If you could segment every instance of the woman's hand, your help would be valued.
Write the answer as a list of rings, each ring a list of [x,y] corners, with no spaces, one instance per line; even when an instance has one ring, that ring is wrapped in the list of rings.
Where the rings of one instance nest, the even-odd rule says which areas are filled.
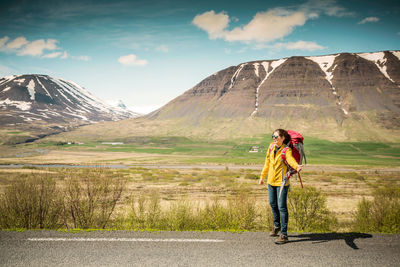
[[[304,165],[298,165],[297,170],[297,172],[300,172],[302,170],[303,166]]]
[[[264,180],[261,178],[260,178],[258,183],[260,184],[258,185],[263,185],[264,184]]]

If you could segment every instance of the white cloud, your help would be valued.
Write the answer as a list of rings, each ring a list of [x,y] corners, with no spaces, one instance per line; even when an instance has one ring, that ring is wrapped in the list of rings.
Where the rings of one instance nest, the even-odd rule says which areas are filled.
[[[357,23],[359,24],[363,24],[373,22],[378,22],[380,19],[377,17],[367,17],[365,18],[359,22]]]
[[[168,47],[165,45],[161,45],[157,47],[156,50],[159,51],[166,53],[169,51]]]
[[[53,39],[47,39],[47,41],[43,40],[44,39],[40,39],[35,41],[34,41],[27,44],[16,54],[21,55],[26,55],[39,56],[43,54],[43,50],[53,50],[57,49],[57,45],[56,45],[58,41]]]
[[[8,43],[9,39],[8,35],[3,37],[4,38],[0,38],[0,51],[7,52],[15,53],[19,56],[23,56],[27,55],[32,56],[36,56],[44,58],[56,58],[65,59],[69,57],[76,60],[88,61],[90,60],[90,56],[69,56],[66,51],[53,51],[56,50],[60,50],[57,45],[58,41],[54,39],[50,39],[44,40],[45,39],[40,39],[30,42],[23,36],[18,37]],[[47,50],[50,53],[46,53]]]
[[[42,57],[44,58],[54,58],[58,57],[63,53],[59,52],[55,52],[53,53],[47,54]]]
[[[30,42],[23,36],[18,37],[11,41],[9,41],[9,36],[5,36],[2,38],[0,38],[0,51],[17,54],[19,56],[23,56],[27,55],[32,56],[40,56],[43,58],[55,58],[59,57],[63,59],[67,58],[67,52],[62,53],[61,51],[50,53],[44,54],[46,50],[51,51],[60,49],[57,46],[58,41],[54,39],[50,39],[44,40],[45,39],[40,39]]]
[[[122,56],[118,59],[118,62],[124,65],[129,66],[143,66],[148,64],[147,60],[141,59],[137,59],[137,56],[133,54],[128,54],[130,55]]]
[[[248,24],[237,27],[231,30],[228,28],[231,21],[237,22],[237,17],[230,17],[225,11],[217,13],[213,10],[196,15],[192,21],[192,24],[207,32],[210,39],[215,39],[219,38],[231,42],[235,41],[265,43],[279,39],[291,34],[296,27],[302,26],[310,19],[315,19],[323,14],[329,16],[341,17],[354,15],[354,13],[339,5],[336,0],[309,0],[305,3],[300,5],[295,5],[288,7],[279,7],[262,12],[258,12]]]
[[[232,31],[226,32],[225,39],[229,41],[247,41],[268,42],[289,35],[293,31],[294,27],[298,26],[302,26],[306,22],[306,18],[304,13],[298,12],[288,15],[280,15],[276,10],[269,10],[271,11],[257,13],[251,21],[246,25],[242,27],[235,27]]]
[[[196,16],[191,23],[204,30],[208,33],[210,39],[222,38],[230,42],[237,41],[242,41],[247,42],[251,41],[262,42],[268,42],[285,36],[291,33],[296,26],[302,26],[306,21],[306,15],[302,12],[296,12],[292,13],[288,12],[282,12],[282,10],[272,10],[257,13],[248,24],[240,27],[237,27],[232,30],[226,30],[229,23],[229,16],[223,12],[216,14],[213,10]]]
[[[312,51],[325,49],[327,47],[324,47],[314,42],[302,41],[301,40],[296,42],[280,43],[276,43],[273,47],[277,49],[286,48],[284,49],[291,50],[297,50]]]
[[[210,39],[214,39],[218,38],[223,37],[223,33],[224,29],[228,26],[229,22],[229,17],[225,12],[221,12],[217,14],[215,14],[214,10],[212,10],[202,14],[196,15],[192,21],[192,23],[201,29],[207,32],[209,36]]]
[[[22,37],[19,37],[10,42],[8,42],[6,46],[8,49],[15,50],[21,48],[23,46],[28,44],[29,43],[25,37],[21,36]]]

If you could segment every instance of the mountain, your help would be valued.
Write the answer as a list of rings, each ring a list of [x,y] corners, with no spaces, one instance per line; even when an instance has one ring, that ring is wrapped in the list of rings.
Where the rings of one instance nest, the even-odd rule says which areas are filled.
[[[32,132],[44,132],[42,135],[66,130],[71,127],[103,121],[114,121],[138,116],[139,115],[121,107],[112,107],[101,100],[97,98],[84,88],[73,82],[64,79],[56,78],[45,75],[15,75],[8,77],[4,77],[0,79],[0,124],[2,127],[16,129],[28,129]]]
[[[394,134],[399,137],[400,127],[400,51],[384,51],[369,53],[342,53],[330,55],[309,57],[297,56],[282,59],[253,61],[226,68],[208,77],[158,110],[148,115],[147,118],[153,120],[179,120],[187,125],[198,127],[205,125],[218,127],[221,122],[240,122],[233,128],[225,124],[225,127],[240,134],[240,126],[245,122],[254,127],[261,123],[258,127],[263,131],[267,128],[271,130],[280,127],[298,129],[307,134],[321,137],[325,135],[333,139],[355,139],[370,139],[377,138],[382,129],[388,134]],[[256,130],[245,129],[249,133],[260,133]]]
[[[293,129],[299,131],[305,136],[334,141],[363,141],[400,142],[400,51],[384,51],[368,53],[342,53],[330,55],[306,57],[298,56],[281,59],[252,61],[229,67],[209,76],[193,87],[154,112],[138,118],[89,125],[51,137],[45,140],[60,141],[113,140],[126,141],[145,136],[182,136],[206,140],[230,140],[238,138],[264,138],[277,128]]]

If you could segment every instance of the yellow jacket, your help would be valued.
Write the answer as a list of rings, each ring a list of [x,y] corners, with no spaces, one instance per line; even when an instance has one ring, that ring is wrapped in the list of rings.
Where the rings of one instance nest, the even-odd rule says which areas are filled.
[[[268,178],[267,183],[273,186],[282,186],[282,177],[286,174],[287,170],[287,166],[281,161],[281,152],[286,145],[284,144],[280,147],[275,156],[274,151],[275,148],[273,143],[271,143],[268,149],[265,162],[264,167],[261,173],[261,178],[264,180],[268,172]],[[286,160],[293,169],[297,169],[298,164],[292,155],[292,151],[289,147],[286,152]],[[271,146],[273,146],[271,152],[269,153]],[[289,185],[289,180],[286,185]]]

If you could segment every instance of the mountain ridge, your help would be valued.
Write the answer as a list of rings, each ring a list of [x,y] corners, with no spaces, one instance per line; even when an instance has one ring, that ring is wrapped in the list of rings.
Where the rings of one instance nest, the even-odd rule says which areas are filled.
[[[212,119],[249,118],[254,117],[263,118],[272,130],[276,126],[300,129],[312,135],[317,132],[311,129],[319,124],[325,124],[336,133],[338,127],[347,132],[346,136],[362,131],[369,131],[373,135],[380,129],[395,131],[397,136],[400,129],[400,122],[396,118],[400,117],[400,51],[396,50],[368,53],[338,53],[329,55],[313,56],[296,56],[274,60],[263,60],[251,61],[228,67],[209,76],[161,108],[150,114],[146,117],[152,120],[184,119],[186,124],[197,125],[201,120]],[[351,126],[359,129],[355,131],[351,130]]]
[[[26,140],[35,140],[37,136],[43,136],[69,130],[78,126],[95,123],[102,121],[113,121],[130,118],[139,116],[137,114],[121,107],[112,107],[92,94],[87,90],[74,82],[65,79],[52,77],[48,75],[38,74],[26,74],[9,76],[0,78],[0,123],[2,128],[23,130],[31,132]]]
[[[246,138],[265,135],[277,128],[294,129],[306,136],[335,141],[373,141],[400,142],[400,50],[391,50],[368,53],[340,53],[318,56],[294,56],[283,59],[250,61],[227,67],[207,77],[185,92],[154,112],[141,117],[85,126],[70,132],[51,137],[51,140],[123,140],[135,136],[183,136],[205,140]]]

